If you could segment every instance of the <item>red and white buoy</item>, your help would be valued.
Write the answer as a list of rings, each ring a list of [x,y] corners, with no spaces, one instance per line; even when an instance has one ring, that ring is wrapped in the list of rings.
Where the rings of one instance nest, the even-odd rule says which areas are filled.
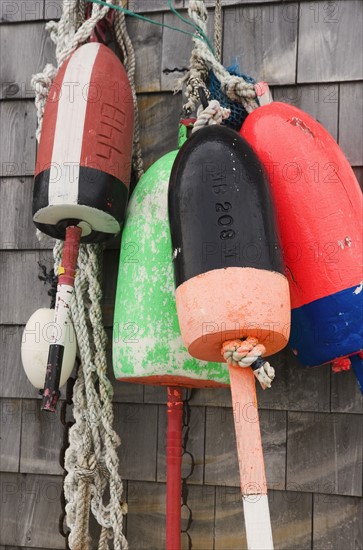
[[[33,204],[33,218],[35,225],[45,233],[59,239],[64,239],[66,227],[70,221],[82,228],[82,242],[99,242],[119,232],[125,216],[130,178],[133,135],[133,101],[131,89],[125,69],[115,54],[107,47],[98,43],[89,43],[76,50],[62,66],[51,86],[45,110],[36,165]]]
[[[131,168],[134,118],[132,92],[125,69],[115,54],[107,47],[98,43],[88,43],[75,51],[62,66],[51,86],[45,110],[36,166],[33,202],[33,219],[36,226],[49,236],[65,240],[61,264],[58,274],[58,285],[55,308],[53,337],[50,345],[43,396],[43,410],[54,412],[58,398],[64,351],[66,327],[70,322],[70,305],[80,242],[94,243],[102,241],[118,233],[123,225],[127,202]]]

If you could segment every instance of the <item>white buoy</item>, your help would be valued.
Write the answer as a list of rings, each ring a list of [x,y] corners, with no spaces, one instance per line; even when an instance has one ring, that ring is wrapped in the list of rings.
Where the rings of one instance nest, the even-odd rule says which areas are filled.
[[[46,308],[40,308],[30,318],[25,327],[22,338],[21,351],[21,357],[24,370],[27,377],[33,386],[38,389],[43,389],[48,357],[49,347],[55,329],[54,324],[54,310]],[[67,381],[73,369],[75,361],[77,348],[75,332],[72,324],[68,322],[66,329],[64,344],[64,352],[60,382],[60,386],[64,385]],[[62,330],[62,327],[58,326],[58,330]]]

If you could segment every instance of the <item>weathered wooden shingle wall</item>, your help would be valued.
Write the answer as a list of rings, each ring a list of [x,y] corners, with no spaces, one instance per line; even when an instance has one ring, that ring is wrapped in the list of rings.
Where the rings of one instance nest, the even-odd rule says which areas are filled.
[[[35,237],[30,214],[35,147],[36,117],[29,77],[53,59],[53,48],[43,22],[60,15],[60,0],[0,0],[0,171],[0,245],[1,439],[1,499],[0,548],[62,549],[64,542],[57,529],[60,508],[61,470],[57,460],[62,438],[59,416],[41,415],[37,395],[24,376],[20,361],[20,342],[24,324],[35,309],[50,304],[46,289],[38,279],[38,261],[51,266],[51,243],[39,244]],[[351,372],[333,376],[328,367],[302,371],[287,350],[276,358],[277,378],[271,391],[258,393],[275,544],[278,549],[362,550],[362,400]],[[361,180],[363,176],[362,120],[363,78],[362,47],[362,1],[352,0],[284,2],[279,0],[261,3],[252,0],[224,0],[224,62],[229,65],[235,58],[244,71],[273,83],[274,98],[301,107],[322,122],[340,144]],[[191,531],[195,550],[229,550],[246,547],[240,497],[230,395],[227,390],[195,390],[192,399],[190,446],[196,465],[191,481],[189,498],[194,520]],[[131,549],[159,550],[164,547],[165,493],[165,389],[114,383],[116,427],[122,438],[120,457],[128,502],[127,533]],[[176,143],[177,123],[181,110],[181,95],[171,95],[175,79],[183,75],[189,60],[191,42],[187,36],[129,18],[128,24],[138,58],[137,80],[140,110],[142,143],[147,167]],[[105,252],[105,325],[111,327],[118,258],[117,241]],[[129,8],[176,26],[181,23],[168,13],[166,0],[129,0]],[[175,6],[185,7],[187,0],[175,0]]]

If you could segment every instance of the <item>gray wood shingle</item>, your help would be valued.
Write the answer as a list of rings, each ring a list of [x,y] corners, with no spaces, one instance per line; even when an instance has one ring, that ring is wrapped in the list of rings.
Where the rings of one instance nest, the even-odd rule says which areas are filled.
[[[163,0],[128,0],[128,10],[138,13],[146,13],[156,11],[168,11],[169,9],[167,1]],[[183,5],[183,0],[173,0],[175,8],[180,9]]]
[[[162,49],[162,41],[163,31],[162,27],[130,17],[127,22],[128,29],[134,48],[137,53],[135,78],[136,84],[137,93],[148,92],[158,92],[161,88],[160,81]],[[158,14],[150,16],[154,21],[162,22],[162,16]]]
[[[205,469],[204,479],[207,484],[240,486],[235,433],[232,413],[232,409],[227,408],[207,407],[206,412]],[[259,411],[260,417],[261,435],[264,454],[267,481],[270,488],[279,489],[285,488],[286,437],[286,413],[282,411],[269,411],[264,410]]]
[[[33,251],[0,251],[0,278],[2,282],[2,306],[0,312],[0,324],[26,324],[29,318],[38,308],[50,306],[50,299],[42,282],[38,278],[39,270],[38,261],[50,268],[52,264],[52,256],[50,251],[35,250]]]
[[[130,480],[135,480],[156,481],[157,441],[157,406],[134,403],[127,404],[115,404],[114,409],[114,428],[121,439],[121,444],[118,450],[120,461],[120,472],[123,478]]]
[[[274,544],[275,550],[306,550],[311,548],[312,528],[312,495],[308,493],[269,491],[268,496]],[[237,548],[247,548],[247,545],[240,490],[233,487],[222,486],[216,488],[215,546],[215,550],[231,550]]]
[[[31,398],[33,399],[37,397],[38,391],[29,382],[22,367],[20,355],[21,344],[24,327],[20,326],[9,325],[5,326],[0,326],[0,339],[2,351],[0,362],[0,388],[1,396],[7,399],[14,398]]]
[[[43,19],[44,5],[44,0],[2,0],[0,3],[0,23],[13,23],[17,22],[39,20]]]
[[[128,500],[129,508],[127,534],[130,547],[139,550],[158,550],[165,547],[165,514],[166,486],[162,483],[144,483],[128,481]],[[193,547],[199,550],[210,550],[213,546],[214,505],[215,499],[215,487],[207,486],[202,487],[190,485],[189,489],[188,502],[193,511],[193,521],[190,531],[193,543]],[[188,550],[187,538],[182,536],[182,550]],[[186,518],[182,518],[182,528],[186,528],[185,522]]]
[[[32,75],[42,71],[46,63],[50,63],[55,64],[55,46],[52,42],[48,31],[46,31],[43,22],[35,23],[36,22],[20,25],[2,25],[0,32],[0,80],[1,84],[0,93],[0,99],[5,98],[11,99],[20,98],[30,98],[34,97],[34,92],[30,84]],[[17,51],[16,63],[8,54],[8,51]],[[29,44],[33,45],[29,49]]]
[[[352,369],[348,372],[334,373],[331,374],[331,412],[352,413],[363,413],[363,398],[355,376]]]
[[[138,102],[140,113],[140,136],[145,168],[146,169],[163,155],[177,147],[179,118],[182,112],[182,99],[181,94],[173,95],[170,93],[162,93],[164,94],[139,95]]]
[[[333,414],[299,412],[288,412],[287,454],[287,489],[291,490],[306,491],[354,496],[362,496],[362,435],[363,423],[360,415],[331,413]]]
[[[0,176],[14,177],[17,176],[31,176],[34,174],[35,158],[35,144],[36,114],[33,102],[29,100],[24,100],[20,101],[0,101],[0,118],[2,127],[8,130],[0,133]]]
[[[323,1],[309,2],[301,2],[300,7],[299,41],[298,58],[298,82],[334,82],[344,80],[358,80],[363,78],[363,62],[362,58],[363,46],[362,40],[363,10],[363,4],[358,0],[344,0],[346,1],[328,2]]]
[[[7,472],[18,472],[19,468],[20,443],[21,429],[21,419],[22,401],[18,399],[0,399],[0,436],[1,446],[0,467],[0,471]]]
[[[23,400],[22,417],[22,435],[21,440],[20,473],[27,473],[38,474],[63,475],[63,470],[59,463],[59,458],[60,450],[63,445],[63,426],[60,420],[60,403],[55,414],[49,414],[41,410],[41,400]]]
[[[339,129],[339,143],[348,160],[352,166],[361,166],[363,163],[363,148],[362,144],[363,138],[363,82],[357,83],[344,83],[340,84],[340,101],[339,118],[340,122]]]
[[[314,494],[314,501],[313,540],[313,550],[361,550],[363,547],[363,500],[356,498],[341,497],[334,495],[318,495]]]
[[[2,491],[2,512],[0,516],[0,542],[6,545],[14,545],[22,547],[38,547],[45,548],[50,547],[55,550],[64,548],[64,540],[58,532],[58,520],[61,512],[60,499],[62,482],[60,476],[24,475],[5,473],[0,473],[0,483]]]
[[[53,19],[57,20],[61,17],[62,11],[62,0],[44,0],[44,19],[47,20],[53,20]]]
[[[50,248],[54,245],[54,240],[49,238],[39,241],[36,236],[35,227],[32,220],[32,209],[33,177],[18,177],[16,178],[2,178],[0,181],[0,249],[10,250],[19,249],[37,249]],[[11,211],[11,216],[8,215]]]
[[[297,25],[298,19],[296,15],[298,8],[298,3],[289,4],[245,6],[225,10],[224,19],[224,45],[223,52],[224,64],[230,65],[235,59],[239,65],[242,72],[251,75],[257,80],[264,80],[272,84],[278,85],[295,83],[297,35]]]
[[[160,549],[165,547],[165,511],[166,489],[165,484],[157,483],[148,483],[133,481],[128,481],[128,512],[127,535],[130,548],[134,548],[140,550]]]
[[[355,174],[357,180],[359,184],[362,191],[363,191],[363,167],[361,166],[357,167],[353,167],[353,170]]]

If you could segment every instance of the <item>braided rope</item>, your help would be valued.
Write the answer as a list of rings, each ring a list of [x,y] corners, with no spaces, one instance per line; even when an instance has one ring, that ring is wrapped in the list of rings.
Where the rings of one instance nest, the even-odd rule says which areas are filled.
[[[223,120],[227,119],[230,115],[230,110],[225,108],[221,107],[220,103],[216,100],[212,100],[205,109],[201,106],[198,108],[197,119],[193,127],[192,133],[194,133],[200,129],[209,125],[213,125],[217,124],[220,125]]]
[[[133,148],[133,166],[138,181],[144,173],[142,154],[140,143],[139,114],[136,92],[135,76],[136,68],[136,60],[133,46],[127,30],[124,12],[119,11],[115,11],[115,34],[117,42],[123,54],[124,59],[123,60],[131,86],[134,106],[134,125]],[[119,0],[119,4],[122,5],[122,0]]]
[[[174,93],[178,92],[182,87],[185,82],[186,86],[185,95],[188,101],[184,106],[184,111],[190,111],[195,109],[198,96],[198,88],[205,85],[208,73],[211,69],[221,84],[221,91],[231,99],[241,103],[248,113],[258,107],[256,100],[257,95],[254,85],[245,81],[243,77],[238,77],[230,75],[223,65],[219,62],[214,54],[203,41],[196,38],[193,39],[195,45],[192,54],[190,62],[190,70],[181,79],[177,81]],[[206,33],[208,13],[203,0],[190,0],[189,5],[188,14],[205,33]]]
[[[114,550],[125,550],[129,547],[123,532],[123,517],[127,512],[127,506],[122,502],[123,484],[118,472],[119,464],[116,450],[121,441],[113,429],[112,386],[107,376],[106,344],[107,338],[103,325],[101,306],[102,293],[100,281],[101,273],[102,247],[98,245],[81,245],[77,265],[77,275],[71,302],[71,315],[77,338],[81,362],[73,394],[73,412],[75,423],[69,431],[69,446],[65,454],[65,468],[68,473],[64,482],[64,492],[66,503],[67,524],[70,529],[69,542],[71,550],[88,550],[90,544],[89,529],[89,518],[90,510],[102,528],[98,546],[99,550],[108,550],[112,538]],[[91,17],[85,21],[84,2],[80,0],[64,0],[62,16],[58,23],[50,22],[47,27],[56,46],[57,68],[48,63],[43,72],[33,76],[32,83],[35,90],[38,121],[37,137],[39,141],[46,100],[51,84],[60,66],[76,48],[87,41],[97,24],[107,13],[110,8],[93,5]],[[135,56],[123,17],[115,21],[115,31],[125,59],[135,104],[136,96],[134,79],[135,71]],[[136,175],[142,173],[141,151],[138,142],[138,119],[135,123],[134,154],[136,158]],[[53,251],[55,273],[61,263],[63,241],[56,241]],[[109,496],[105,502],[108,490]]]
[[[254,374],[263,389],[272,387],[270,386],[275,377],[275,371],[268,361],[259,361],[266,351],[266,347],[259,343],[257,338],[253,337],[248,337],[243,340],[237,339],[224,342],[222,346],[221,354],[229,365],[234,366],[239,366],[243,368],[251,366],[255,363],[257,364],[258,368],[254,370]]]
[[[122,532],[124,509],[122,502],[123,485],[118,472],[119,463],[116,450],[121,441],[113,429],[112,386],[107,376],[107,365],[105,349],[107,340],[102,321],[101,303],[100,266],[99,258],[102,248],[98,245],[81,245],[78,261],[74,292],[71,303],[71,312],[82,362],[74,389],[73,408],[75,423],[69,433],[69,445],[65,457],[65,467],[68,473],[65,479],[65,488],[67,523],[70,529],[69,543],[72,550],[86,550],[88,546],[88,518],[90,507],[95,518],[102,527],[102,548],[109,548],[105,543],[112,537],[115,550],[123,550],[127,548],[127,542]],[[57,241],[55,248],[55,264],[59,263],[62,241]],[[105,505],[104,500],[107,485],[110,493],[109,503]]]
[[[222,60],[222,7],[221,0],[216,0],[215,3],[214,29],[214,43],[215,57],[220,64]]]

